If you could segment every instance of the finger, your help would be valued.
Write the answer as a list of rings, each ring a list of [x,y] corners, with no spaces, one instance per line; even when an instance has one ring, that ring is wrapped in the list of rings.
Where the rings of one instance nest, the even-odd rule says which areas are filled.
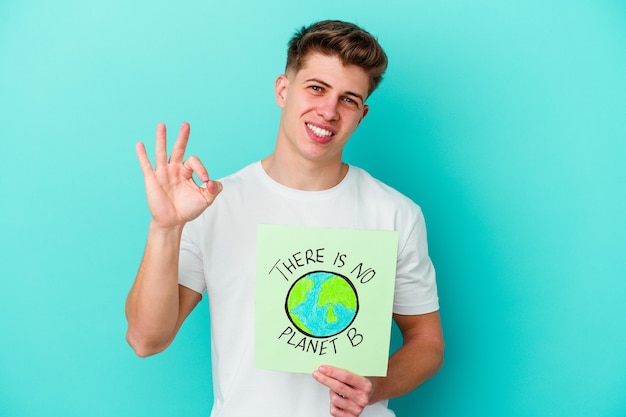
[[[213,198],[219,194],[222,191],[223,187],[221,183],[222,182],[216,181],[211,180],[206,183],[206,186],[207,192],[213,196]]]
[[[369,396],[372,385],[368,379],[345,370],[327,365],[319,367],[313,374],[314,378],[321,383],[340,396],[348,399],[359,406],[364,407],[369,401]]]
[[[331,390],[330,395],[331,415],[336,417],[343,416],[359,416],[362,412],[365,407],[355,403],[351,400],[347,398],[343,397],[332,391]]]
[[[370,380],[367,378],[356,374],[344,369],[339,368],[329,365],[323,365],[317,370],[328,377],[361,391],[367,391],[371,390],[372,385]]]
[[[153,169],[146,152],[145,145],[141,142],[136,143],[136,153],[144,176],[151,174]]]
[[[199,180],[205,183],[209,181],[208,173],[206,169],[198,157],[192,156],[182,163],[184,168],[189,174],[190,177],[193,172]]]
[[[321,366],[319,369],[313,372],[313,377],[320,383],[324,385],[330,389],[330,391],[335,393],[338,395],[345,395],[346,388],[345,390],[343,387],[345,384],[333,378],[327,376],[321,372]]]
[[[166,133],[166,126],[162,123],[158,123],[156,131],[156,146],[155,150],[156,160],[156,168],[158,169],[167,165],[167,156]]]
[[[190,130],[190,125],[185,121],[181,126],[177,140],[172,150],[170,157],[170,163],[180,163],[183,161],[184,155],[188,141]]]

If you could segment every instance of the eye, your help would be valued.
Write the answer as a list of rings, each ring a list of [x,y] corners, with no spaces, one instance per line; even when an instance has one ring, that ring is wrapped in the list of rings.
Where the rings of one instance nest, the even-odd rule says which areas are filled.
[[[350,97],[344,97],[343,100],[347,105],[354,107],[359,107],[359,102],[354,99],[353,99]]]
[[[320,86],[317,85],[313,85],[309,87],[313,92],[319,93],[323,91],[323,88]]]

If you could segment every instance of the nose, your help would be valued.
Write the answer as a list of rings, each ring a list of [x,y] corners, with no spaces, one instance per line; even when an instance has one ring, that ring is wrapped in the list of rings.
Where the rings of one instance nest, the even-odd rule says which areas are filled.
[[[317,109],[318,114],[326,120],[331,121],[339,119],[338,104],[338,98],[328,95],[322,100],[320,102]]]

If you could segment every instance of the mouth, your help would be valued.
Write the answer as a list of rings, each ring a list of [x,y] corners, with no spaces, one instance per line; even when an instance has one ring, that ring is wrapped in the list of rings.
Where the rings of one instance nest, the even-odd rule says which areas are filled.
[[[310,123],[306,123],[306,126],[311,133],[313,134],[313,138],[318,142],[323,143],[328,143],[332,138],[335,134],[335,132],[327,129],[316,126]]]

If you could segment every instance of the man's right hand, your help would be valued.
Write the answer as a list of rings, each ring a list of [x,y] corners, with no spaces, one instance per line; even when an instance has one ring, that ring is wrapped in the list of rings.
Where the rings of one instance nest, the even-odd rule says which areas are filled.
[[[189,136],[190,127],[188,123],[183,123],[180,129],[179,134],[168,161],[166,141],[166,126],[161,123],[157,125],[156,136],[156,169],[152,167],[143,143],[137,143],[136,150],[139,161],[144,177],[148,206],[152,216],[153,225],[163,229],[181,227],[187,222],[196,218],[211,204],[222,189],[221,183],[210,180],[206,169],[196,155],[183,160]],[[206,185],[203,187],[198,186],[192,177],[193,173]]]

